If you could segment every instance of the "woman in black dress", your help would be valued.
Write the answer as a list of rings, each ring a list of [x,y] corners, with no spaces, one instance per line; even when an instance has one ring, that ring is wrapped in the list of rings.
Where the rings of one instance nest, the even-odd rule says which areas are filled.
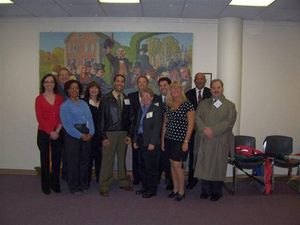
[[[102,142],[98,132],[98,128],[100,127],[101,118],[100,103],[102,94],[101,91],[100,87],[98,83],[94,81],[93,81],[89,83],[85,92],[85,96],[83,100],[87,102],[89,107],[92,114],[95,129],[95,133],[92,139],[91,148],[90,166],[89,169],[89,182],[91,181],[92,175],[93,161],[95,165],[95,169],[96,181],[99,182],[99,177],[101,165],[102,153]]]
[[[162,148],[166,153],[166,155],[170,161],[171,165],[171,172],[174,185],[174,188],[172,192],[168,197],[171,198],[175,198],[175,201],[181,201],[185,195],[184,188],[184,171],[182,167],[182,162],[187,160],[188,143],[190,139],[193,130],[194,124],[194,117],[195,111],[192,104],[188,101],[183,91],[182,85],[179,81],[175,81],[171,83],[166,99],[166,103],[162,133]]]

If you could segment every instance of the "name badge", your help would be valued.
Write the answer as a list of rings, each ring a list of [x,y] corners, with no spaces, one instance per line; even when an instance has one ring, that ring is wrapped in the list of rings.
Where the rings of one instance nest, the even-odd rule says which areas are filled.
[[[124,104],[126,105],[130,105],[130,100],[128,99],[124,99]]]
[[[159,107],[159,103],[155,103],[153,104]]]
[[[222,105],[222,102],[219,100],[217,100],[214,104],[215,107],[218,108]]]
[[[146,114],[146,119],[154,117],[153,116],[153,112],[150,112]]]

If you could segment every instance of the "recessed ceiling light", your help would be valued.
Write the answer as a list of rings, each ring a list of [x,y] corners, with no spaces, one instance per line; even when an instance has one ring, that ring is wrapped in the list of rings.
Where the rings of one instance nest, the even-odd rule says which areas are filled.
[[[131,4],[129,3],[134,4],[140,3],[140,0],[99,0],[101,4],[102,3],[113,3],[126,4]]]
[[[230,4],[228,5],[241,6],[249,6],[264,7],[268,6],[273,2],[276,0],[232,0]]]
[[[0,0],[0,4],[13,4],[15,3],[10,0]]]

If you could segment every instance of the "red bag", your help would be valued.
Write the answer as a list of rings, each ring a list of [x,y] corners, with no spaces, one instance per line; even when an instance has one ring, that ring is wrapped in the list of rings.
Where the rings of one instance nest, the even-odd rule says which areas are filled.
[[[271,193],[271,183],[272,169],[269,158],[267,156],[265,159],[265,178],[266,180],[264,186],[265,184],[265,194],[267,194],[267,195]],[[248,157],[258,154],[265,154],[259,150],[252,148],[248,146],[241,145],[237,145],[239,146],[236,146],[235,151],[237,153],[241,153],[243,156]]]

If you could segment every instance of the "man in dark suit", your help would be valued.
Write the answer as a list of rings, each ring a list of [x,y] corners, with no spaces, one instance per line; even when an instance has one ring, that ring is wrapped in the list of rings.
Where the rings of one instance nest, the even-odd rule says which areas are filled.
[[[59,84],[58,87],[58,94],[62,96],[64,99],[65,102],[67,98],[65,91],[64,90],[64,85],[68,80],[69,82],[70,77],[70,73],[68,69],[64,67],[65,68],[60,69],[60,71],[58,73]]]
[[[202,73],[198,73],[195,75],[194,82],[196,87],[190,90],[185,93],[188,99],[193,105],[196,111],[198,105],[200,101],[211,97],[211,93],[209,88],[205,87],[206,82],[206,78],[204,74]],[[194,177],[194,167],[193,169],[194,163],[194,145],[195,131],[193,131],[189,144],[189,168],[188,179],[188,183],[186,187],[188,189],[193,189],[196,185],[198,181],[198,179]]]
[[[135,118],[134,120],[134,124],[136,124],[137,114],[138,116],[138,110],[139,110],[141,106],[140,102],[141,102],[140,90],[144,88],[148,87],[148,79],[144,76],[139,76],[137,80],[137,86],[139,90],[136,92],[135,92],[128,94],[129,100],[130,98],[131,105],[130,105],[134,114]],[[141,179],[138,167],[138,157],[139,159],[138,153],[138,149],[134,149],[132,145],[132,172],[134,181],[133,182],[134,185],[138,185],[140,183]]]
[[[162,172],[164,171],[165,172],[165,176],[166,190],[173,190],[173,182],[171,174],[170,161],[166,158],[165,153],[165,152],[160,149],[160,158],[158,172],[158,179],[160,182]],[[161,94],[161,95],[156,97],[156,99],[154,99],[154,104],[160,107],[162,113],[162,117],[163,117],[165,105],[166,105],[166,96],[168,92],[169,86],[171,84],[171,80],[167,77],[163,77],[158,80],[158,82],[159,90]]]
[[[64,99],[65,102],[67,100],[67,96],[64,90],[64,86],[66,82],[70,80],[70,72],[67,68],[63,67],[65,68],[60,69],[58,73],[59,84],[58,87],[58,94],[62,96]],[[62,180],[68,181],[67,180],[67,163],[64,149],[63,144],[61,149],[62,153],[62,177],[61,175]],[[64,133],[63,131],[62,134]]]

